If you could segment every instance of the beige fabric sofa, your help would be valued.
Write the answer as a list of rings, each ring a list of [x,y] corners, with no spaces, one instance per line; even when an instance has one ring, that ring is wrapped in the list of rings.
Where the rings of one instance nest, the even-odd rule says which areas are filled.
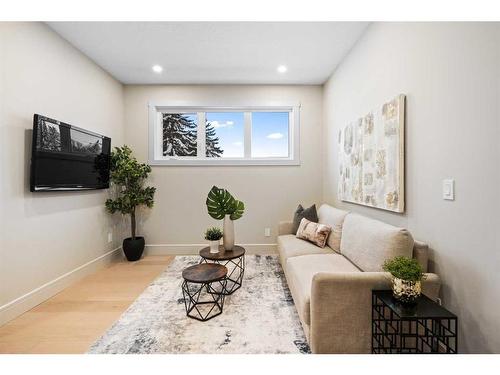
[[[371,342],[371,289],[390,289],[390,275],[381,269],[385,260],[400,255],[415,257],[427,272],[428,248],[425,244],[415,241],[407,230],[359,215],[341,210],[325,204],[318,209],[319,222],[331,226],[333,230],[329,237],[325,248],[320,248],[311,243],[298,239],[292,232],[292,222],[281,222],[279,226],[278,249],[281,263],[302,324],[313,353],[369,353]],[[423,285],[423,293],[432,299],[437,299],[440,287],[440,281],[437,275],[427,273]]]

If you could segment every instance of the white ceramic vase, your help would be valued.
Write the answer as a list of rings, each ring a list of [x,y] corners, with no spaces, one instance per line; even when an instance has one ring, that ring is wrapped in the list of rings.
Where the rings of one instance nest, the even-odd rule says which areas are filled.
[[[223,245],[225,250],[228,251],[232,250],[234,246],[234,224],[233,220],[231,220],[229,215],[224,216],[223,231]]]
[[[219,248],[220,240],[212,240],[214,241],[209,241],[210,249],[210,253],[214,254],[219,252]]]

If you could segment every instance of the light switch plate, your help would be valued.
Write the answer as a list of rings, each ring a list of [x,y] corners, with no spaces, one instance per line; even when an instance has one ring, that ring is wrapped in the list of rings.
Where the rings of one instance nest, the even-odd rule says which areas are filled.
[[[453,179],[447,179],[443,180],[443,199],[446,200],[454,200],[455,198],[455,184]]]
[[[270,237],[271,233],[271,229],[269,228],[265,228],[265,235],[266,237]]]
[[[108,243],[111,243],[113,241],[113,237],[112,232],[108,232]]]

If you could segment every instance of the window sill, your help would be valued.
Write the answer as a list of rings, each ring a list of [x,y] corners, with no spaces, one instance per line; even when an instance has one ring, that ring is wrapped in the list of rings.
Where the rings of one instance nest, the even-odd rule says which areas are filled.
[[[222,166],[296,166],[300,165],[300,160],[289,159],[285,158],[281,159],[276,158],[274,159],[222,159],[212,160],[200,159],[182,160],[176,159],[154,160],[149,160],[149,165],[154,166],[175,166],[179,167],[186,166],[215,166],[213,167]]]

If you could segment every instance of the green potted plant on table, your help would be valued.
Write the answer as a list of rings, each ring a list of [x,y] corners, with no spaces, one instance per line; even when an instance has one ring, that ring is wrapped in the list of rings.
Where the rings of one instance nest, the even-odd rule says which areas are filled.
[[[410,304],[415,303],[421,294],[421,282],[425,277],[421,266],[416,259],[409,258],[409,257],[400,256],[386,261],[383,266],[384,271],[389,272],[392,276],[392,289],[394,298],[403,303]]]
[[[223,236],[223,233],[220,228],[216,227],[210,227],[212,228],[208,228],[205,232],[205,239],[209,241],[210,251],[210,253],[217,253],[219,252],[219,248],[220,240]]]
[[[132,151],[128,146],[124,145],[123,147],[116,147],[111,155],[111,168],[110,179],[113,184],[118,187],[118,196],[114,199],[108,199],[105,203],[107,210],[111,213],[119,212],[124,215],[130,215],[131,229],[131,237],[124,239],[123,244],[123,250],[128,261],[135,261],[140,259],[144,250],[145,244],[144,237],[136,236],[136,209],[141,206],[153,207],[154,199],[155,187],[143,187],[144,183],[151,171],[151,167],[146,164],[138,162],[136,158],[132,155]]]
[[[209,192],[206,201],[206,205],[210,216],[215,219],[218,220],[224,219],[223,230],[223,243],[224,249],[229,251],[233,249],[234,245],[234,220],[241,218],[244,212],[244,203],[234,198],[226,189],[218,188],[217,186],[213,186]]]

